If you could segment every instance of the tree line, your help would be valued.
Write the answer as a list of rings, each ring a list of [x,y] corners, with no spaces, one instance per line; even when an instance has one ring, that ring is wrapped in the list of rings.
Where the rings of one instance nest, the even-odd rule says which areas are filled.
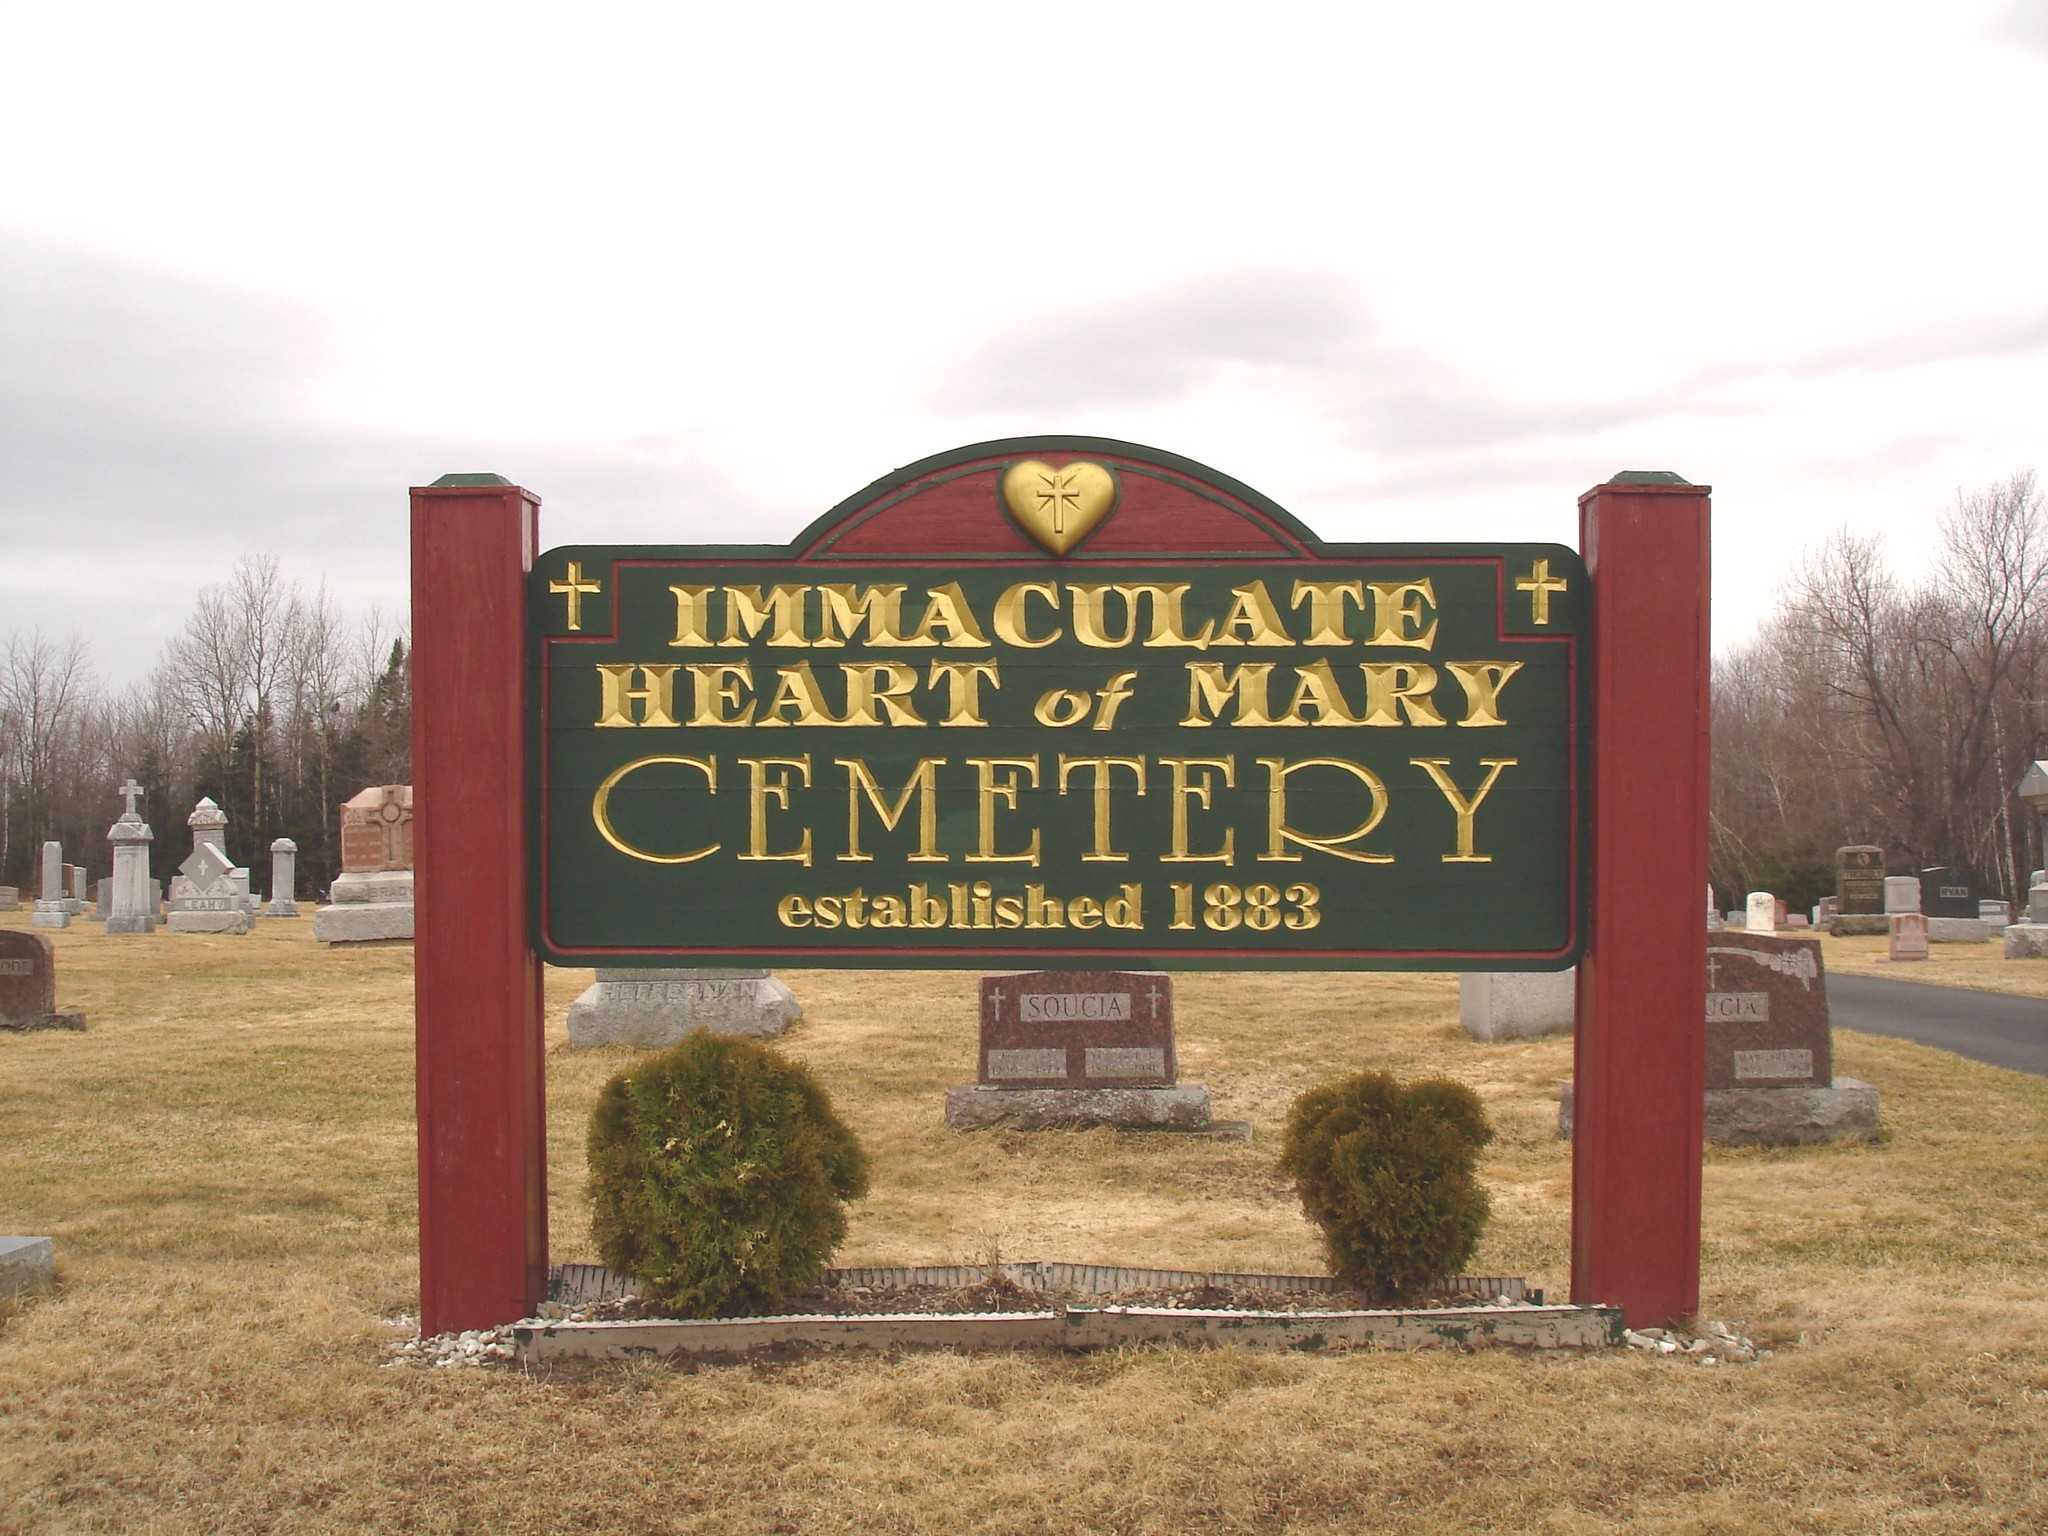
[[[1773,615],[1751,641],[1722,655],[1713,673],[1712,871],[1722,899],[1737,905],[1748,890],[1771,890],[1799,911],[1834,889],[1834,849],[1847,843],[1882,846],[1891,874],[1944,865],[1976,868],[1988,895],[2024,902],[2028,872],[2043,865],[2035,819],[2013,793],[2031,761],[2048,756],[2048,521],[2035,475],[2025,471],[1966,494],[1940,516],[1935,554],[1917,578],[1894,571],[1879,538],[1841,529],[1805,556],[1783,582]]]
[[[228,813],[228,852],[266,888],[269,844],[282,835],[298,843],[301,887],[323,887],[340,868],[338,804],[367,785],[410,781],[410,674],[406,639],[376,611],[348,623],[323,585],[310,591],[281,577],[275,558],[258,554],[240,559],[227,580],[204,590],[147,679],[122,691],[108,690],[95,675],[84,641],[16,633],[0,652],[0,883],[20,887],[25,898],[39,886],[41,843],[59,838],[67,861],[104,876],[112,860],[105,834],[124,804],[117,787],[131,775],[144,791],[138,808],[155,833],[151,866],[158,879],[170,875],[192,848],[186,818],[198,799],[209,796]]]

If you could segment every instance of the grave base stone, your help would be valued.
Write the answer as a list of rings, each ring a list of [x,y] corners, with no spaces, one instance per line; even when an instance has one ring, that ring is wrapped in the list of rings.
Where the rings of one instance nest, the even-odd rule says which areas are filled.
[[[38,900],[35,904],[31,916],[31,926],[41,929],[67,929],[70,924],[70,914],[68,904],[60,900],[55,902]]]
[[[579,1047],[625,1045],[651,1049],[673,1045],[695,1030],[772,1039],[801,1018],[801,1009],[789,988],[764,969],[599,968],[595,982],[572,1003],[567,1020],[570,1044]]]
[[[1889,920],[1885,915],[1853,914],[1838,914],[1828,921],[1827,930],[1834,936],[1881,936],[1889,933]]]
[[[2009,924],[2003,931],[2004,958],[2010,960],[2039,959],[2048,961],[2048,924],[2029,924]]]
[[[388,870],[365,873],[344,873],[336,878],[330,892],[331,904],[315,910],[314,938],[325,944],[391,942],[410,942],[414,936],[413,872],[409,870]]]
[[[1834,1077],[1828,1086],[1709,1089],[1705,1095],[1705,1140],[1723,1145],[1746,1146],[1802,1145],[1844,1140],[1878,1141],[1881,1133],[1878,1090],[1872,1084],[1848,1077]],[[1560,1094],[1559,1135],[1570,1140],[1573,1126],[1573,1083],[1564,1083]]]
[[[1993,925],[1981,918],[1927,917],[1927,939],[1932,943],[1989,943],[1993,936]]]
[[[1459,1007],[1461,1024],[1474,1039],[1488,1042],[1570,1033],[1575,1023],[1575,968],[1552,972],[1480,972],[1459,974]]]
[[[48,1237],[0,1236],[0,1297],[12,1296],[54,1286],[54,1241]]]
[[[945,1100],[945,1122],[956,1129],[1002,1128],[1036,1130],[1102,1126],[1138,1130],[1206,1130],[1212,1125],[1209,1090],[1199,1084],[1151,1088],[999,1088],[976,1084],[949,1088]]]

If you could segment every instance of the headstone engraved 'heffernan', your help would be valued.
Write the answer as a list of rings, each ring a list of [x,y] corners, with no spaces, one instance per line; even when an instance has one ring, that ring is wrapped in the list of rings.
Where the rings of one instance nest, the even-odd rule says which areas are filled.
[[[54,950],[49,940],[30,929],[0,929],[0,1029],[19,1031],[46,1029],[84,1030],[86,1017],[80,1012],[58,1012],[55,1007]]]
[[[1792,1145],[1839,1139],[1876,1139],[1880,1129],[1878,1092],[1866,1082],[1832,1075],[1831,1028],[1820,942],[1815,938],[1770,936],[1732,930],[1710,937],[1707,948],[1705,1136],[1710,1141],[1735,1145]],[[1571,1135],[1574,1085],[1567,1083],[1560,1100],[1560,1132]]]
[[[47,840],[42,846],[40,891],[31,916],[32,927],[63,929],[69,926],[70,908],[64,897],[64,870],[61,843]]]
[[[1207,1130],[1210,1126],[1210,1100],[1206,1087],[1177,1084],[1172,979],[1162,972],[1031,972],[982,977],[978,1083],[948,1090],[945,1106],[946,1122],[961,1129],[1005,1125],[1020,1129],[1104,1125],[1135,1129]]]
[[[315,912],[315,938],[326,944],[411,942],[414,934],[412,847],[413,794],[410,785],[386,785],[365,789],[342,805],[340,815],[343,871],[330,888],[331,903]]]
[[[668,1047],[695,1030],[765,1038],[777,1036],[801,1017],[801,1009],[788,987],[762,969],[600,968],[595,982],[571,1004],[567,1024],[570,1043],[578,1048],[619,1044],[648,1048]]]
[[[1938,867],[1922,870],[1919,875],[1921,891],[1921,912],[1928,919],[1928,940],[1937,943],[1989,943],[1993,930],[1980,914],[1981,878],[1975,869]]]
[[[194,834],[194,847],[171,882],[165,926],[170,932],[193,934],[242,934],[250,931],[251,920],[243,899],[247,891],[247,870],[235,866],[225,847],[226,814],[209,798],[201,798],[187,821]]]

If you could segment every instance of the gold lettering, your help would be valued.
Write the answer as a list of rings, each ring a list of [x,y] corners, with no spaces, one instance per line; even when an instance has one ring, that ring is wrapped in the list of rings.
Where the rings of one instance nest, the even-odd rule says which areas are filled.
[[[893,805],[887,802],[883,791],[863,759],[835,759],[836,764],[847,770],[848,790],[848,852],[837,856],[840,862],[872,862],[874,855],[862,852],[860,841],[860,811],[863,792],[886,830],[895,831],[904,819],[914,794],[918,799],[918,851],[908,856],[909,862],[947,862],[947,856],[936,849],[936,768],[945,764],[946,758],[920,758]]]
[[[1248,663],[1228,670],[1223,663],[1186,663],[1190,681],[1189,713],[1180,723],[1183,727],[1204,726],[1219,722],[1225,704],[1235,697],[1236,711],[1231,724],[1251,726],[1276,725],[1270,714],[1270,678],[1272,662]]]
[[[1366,723],[1352,711],[1330,669],[1330,662],[1321,659],[1297,669],[1298,679],[1296,692],[1287,712],[1277,723],[1284,725],[1355,726]]]
[[[979,829],[977,852],[966,856],[966,862],[1020,862],[1036,866],[1040,863],[1041,835],[1037,828],[1032,829],[1028,848],[1020,852],[1000,853],[996,851],[996,801],[999,796],[1012,812],[1018,808],[1019,774],[1029,773],[1028,787],[1036,789],[1040,780],[1039,758],[1035,755],[1027,758],[971,758],[966,761],[977,770]],[[1000,781],[995,777],[998,769],[1011,770],[1006,778]]]
[[[1071,599],[1074,636],[1083,644],[1095,648],[1120,648],[1134,643],[1138,620],[1138,606],[1134,588],[1097,584],[1068,584]],[[1121,636],[1110,635],[1105,628],[1105,597],[1111,593],[1118,594],[1125,607],[1125,625]]]
[[[1234,829],[1226,827],[1221,848],[1215,852],[1195,853],[1190,848],[1188,801],[1195,800],[1205,810],[1212,809],[1212,770],[1220,772],[1224,788],[1233,788],[1235,760],[1234,756],[1217,758],[1161,758],[1161,762],[1171,770],[1171,806],[1172,840],[1170,853],[1161,857],[1161,862],[1209,862],[1234,863]],[[1189,774],[1194,769],[1204,770],[1197,779],[1191,780]]]
[[[721,646],[744,646],[767,629],[766,643],[771,646],[802,647],[810,643],[804,632],[807,584],[773,586],[764,599],[760,587],[726,586],[726,631]]]
[[[1112,770],[1117,767],[1127,768],[1133,773],[1138,796],[1142,797],[1146,794],[1144,758],[1138,757],[1070,757],[1062,752],[1058,760],[1058,791],[1061,796],[1067,795],[1069,776],[1074,769],[1087,768],[1092,772],[1094,833],[1092,850],[1082,856],[1083,862],[1128,862],[1129,854],[1116,852],[1111,845],[1111,792]]]
[[[663,764],[675,764],[693,768],[704,775],[709,793],[716,794],[716,759],[679,756],[654,756],[636,760],[617,769],[600,784],[593,799],[593,820],[602,837],[614,848],[636,860],[661,864],[681,864],[704,858],[718,851],[722,845],[715,843],[696,851],[677,855],[662,855],[651,853],[628,844],[616,831],[609,814],[609,801],[614,790],[630,774],[647,767]]]
[[[792,850],[775,852],[768,849],[768,802],[772,799],[779,808],[786,810],[790,807],[790,769],[801,773],[801,787],[808,788],[811,782],[811,761],[809,753],[799,758],[737,759],[750,769],[750,844],[748,852],[737,856],[742,861],[796,861],[808,867],[812,861],[812,834],[808,827],[804,828],[799,846]]]
[[[1295,643],[1286,630],[1280,613],[1263,581],[1256,580],[1232,589],[1236,601],[1217,632],[1210,640],[1211,645],[1291,646]]]
[[[745,694],[752,689],[751,668],[745,664],[691,664],[686,669],[692,676],[693,707],[690,725],[695,726],[747,725],[749,717]]]
[[[654,664],[643,666],[628,664],[597,664],[601,683],[601,711],[595,726],[601,728],[642,726],[671,727],[677,724],[673,714],[673,700],[675,664]],[[635,722],[630,706],[636,702],[641,706],[641,718]],[[632,675],[637,672],[643,680],[640,688],[631,687]]]
[[[876,709],[888,716],[887,724],[919,726],[924,724],[910,699],[917,686],[917,672],[909,664],[893,662],[841,664],[847,685],[847,708],[843,724],[851,726],[869,726],[883,723]]]
[[[1040,595],[1056,614],[1060,606],[1056,584],[1045,582],[1028,582],[1010,586],[999,598],[993,611],[993,627],[998,638],[1006,644],[1024,648],[1042,648],[1056,642],[1064,633],[1057,625],[1045,638],[1032,638],[1029,633],[1026,597]]]
[[[950,647],[987,648],[990,643],[978,624],[965,593],[957,582],[950,582],[931,589],[925,613],[917,631],[903,643],[911,645],[933,645],[942,643]],[[945,639],[941,642],[937,630],[945,630]]]
[[[1342,645],[1351,643],[1351,638],[1346,631],[1344,606],[1347,599],[1363,613],[1366,607],[1362,581],[1326,582],[1297,580],[1294,586],[1291,608],[1299,610],[1305,598],[1309,603],[1311,632],[1304,643],[1311,645]]]
[[[1366,766],[1340,758],[1310,758],[1291,763],[1279,758],[1261,758],[1257,760],[1268,772],[1269,848],[1258,857],[1261,862],[1300,862],[1302,855],[1286,851],[1290,843],[1360,863],[1393,863],[1393,855],[1349,851],[1346,846],[1370,834],[1383,818],[1387,808],[1387,795],[1383,782]],[[1288,823],[1287,780],[1294,774],[1311,767],[1330,767],[1349,772],[1365,786],[1370,802],[1367,816],[1354,830],[1340,835],[1320,837],[1292,828]]]
[[[1438,681],[1435,668],[1427,664],[1383,664],[1361,663],[1366,681],[1366,714],[1362,723],[1368,726],[1400,726],[1401,711],[1405,711],[1409,725],[1441,726],[1446,723],[1430,696]]]
[[[1446,798],[1456,817],[1456,853],[1442,856],[1442,862],[1491,862],[1491,856],[1475,853],[1474,816],[1506,767],[1519,765],[1516,759],[1481,759],[1480,766],[1491,770],[1468,802],[1456,787],[1449,773],[1450,763],[1447,758],[1411,759],[1412,765],[1423,768]]]
[[[843,723],[831,717],[808,660],[804,660],[790,667],[778,669],[779,682],[775,695],[754,720],[761,727],[792,725],[807,726],[829,726]]]
[[[1191,589],[1189,582],[1169,585],[1141,584],[1123,589],[1129,592],[1150,596],[1150,630],[1144,643],[1148,647],[1178,647],[1207,648],[1216,632],[1215,620],[1206,621],[1200,632],[1192,636],[1186,634],[1182,603]]]
[[[1522,662],[1479,661],[1470,663],[1447,663],[1447,667],[1465,691],[1467,699],[1467,713],[1457,724],[1462,727],[1481,727],[1506,725],[1499,711],[1499,695],[1507,680],[1522,668]]]
[[[927,685],[935,687],[943,682],[947,690],[947,710],[939,723],[944,726],[986,726],[987,722],[980,714],[979,685],[984,678],[994,687],[1000,687],[997,662],[993,658],[985,662],[968,663],[933,661]]]
[[[1432,581],[1425,579],[1418,582],[1369,584],[1373,602],[1373,632],[1365,644],[1377,646],[1407,646],[1427,649],[1432,646],[1438,627],[1438,620],[1425,609],[1435,607]]]
[[[821,616],[820,632],[815,644],[821,647],[844,647],[864,621],[868,629],[868,644],[879,646],[907,644],[901,632],[901,603],[906,588],[901,584],[880,584],[859,589],[859,595],[851,584],[819,585]]]
[[[711,587],[681,585],[669,588],[676,598],[676,636],[670,643],[670,647],[709,647],[712,643],[708,631]]]

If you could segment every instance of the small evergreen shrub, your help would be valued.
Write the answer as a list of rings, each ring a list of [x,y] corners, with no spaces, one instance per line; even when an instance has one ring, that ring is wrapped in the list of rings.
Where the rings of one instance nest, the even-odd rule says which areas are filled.
[[[1306,1214],[1321,1228],[1332,1271],[1338,1278],[1381,1299],[1399,1301],[1459,1272],[1475,1251],[1490,1205],[1475,1175],[1477,1156],[1494,1136],[1476,1094],[1462,1084],[1436,1078],[1403,1085],[1385,1072],[1367,1072],[1304,1092],[1289,1111],[1280,1164],[1292,1178]]]
[[[868,1192],[868,1168],[864,1153],[808,1070],[757,1041],[699,1031],[615,1075],[601,1090],[592,1116],[588,1152],[593,1239],[606,1266],[639,1279],[643,1295],[689,1316],[737,1315],[778,1304],[816,1281],[847,1232],[843,1204]]]

